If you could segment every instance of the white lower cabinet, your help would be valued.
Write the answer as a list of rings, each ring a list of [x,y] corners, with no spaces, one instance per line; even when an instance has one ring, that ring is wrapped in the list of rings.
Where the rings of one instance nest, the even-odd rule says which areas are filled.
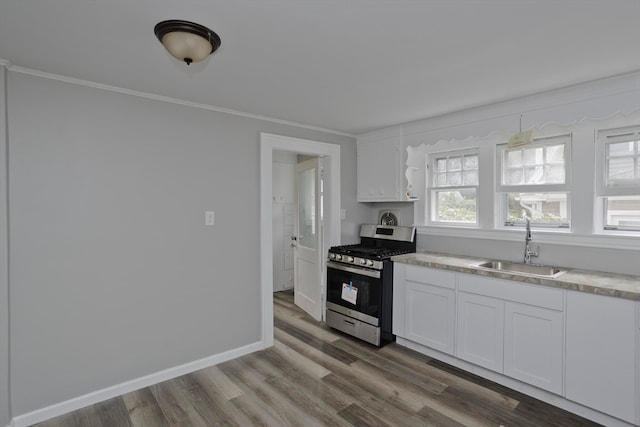
[[[404,264],[396,262],[394,269],[393,333],[401,337],[451,355],[454,355],[455,317],[456,305],[455,301],[456,273],[443,270]]]
[[[458,311],[457,322],[457,347],[456,356],[459,358],[494,371],[502,373],[503,369],[504,317],[504,301],[491,297],[463,292],[459,292],[457,298],[457,307]]]
[[[623,420],[640,425],[640,393],[638,357],[636,347],[636,304],[640,304],[629,300],[572,291],[567,291],[566,322],[566,398]]]
[[[640,301],[636,301],[476,275],[397,263],[394,272],[394,333],[399,337],[452,356],[447,362],[455,365],[459,361],[464,367],[470,363],[498,373],[504,376],[552,393],[569,404],[573,402],[603,414],[640,426]]]
[[[407,282],[406,287],[406,338],[448,354],[454,355],[455,313],[455,290],[423,283]]]
[[[564,325],[563,312],[509,301],[505,303],[504,358],[504,374],[527,383],[552,392],[561,395],[563,391],[563,329]]]

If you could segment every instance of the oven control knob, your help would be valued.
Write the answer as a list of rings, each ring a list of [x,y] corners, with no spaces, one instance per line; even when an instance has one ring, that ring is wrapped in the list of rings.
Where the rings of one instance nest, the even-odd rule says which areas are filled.
[[[349,262],[353,263],[354,261],[354,257],[350,256],[349,255],[346,259],[348,263]]]
[[[331,260],[335,260],[336,256],[335,254],[331,253],[329,255],[329,259]]]
[[[367,263],[369,266],[373,266],[374,264],[375,263],[371,260],[368,260]]]
[[[361,265],[365,265],[367,264],[367,260],[365,259],[360,259],[360,263]]]
[[[334,259],[338,260],[342,260],[342,255],[336,255],[336,258]]]

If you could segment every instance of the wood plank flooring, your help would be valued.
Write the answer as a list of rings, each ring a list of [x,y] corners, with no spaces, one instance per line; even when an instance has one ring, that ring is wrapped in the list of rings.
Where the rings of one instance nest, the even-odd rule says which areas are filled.
[[[275,293],[275,345],[271,348],[143,389],[40,423],[39,427],[199,426],[490,426],[496,427],[593,426],[597,424],[407,349],[393,343],[379,349],[336,332],[313,320],[294,305],[292,292]]]

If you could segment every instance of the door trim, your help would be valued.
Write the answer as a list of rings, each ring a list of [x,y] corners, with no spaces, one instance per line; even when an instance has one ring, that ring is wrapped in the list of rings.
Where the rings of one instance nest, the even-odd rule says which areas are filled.
[[[272,175],[273,150],[287,151],[302,154],[324,157],[324,213],[323,244],[322,251],[326,252],[330,246],[338,245],[340,241],[341,230],[340,215],[340,145],[260,132],[260,249],[261,277],[262,341],[264,348],[271,347],[274,343],[273,304],[273,253],[272,242],[273,238],[272,221],[272,200],[273,196]],[[321,283],[325,283],[325,279],[321,277]]]

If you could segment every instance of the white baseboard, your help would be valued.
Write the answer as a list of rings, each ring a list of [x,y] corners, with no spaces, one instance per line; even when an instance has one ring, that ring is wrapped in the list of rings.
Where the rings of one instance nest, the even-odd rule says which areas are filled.
[[[26,427],[58,416],[94,404],[171,379],[233,359],[261,350],[265,348],[263,342],[259,341],[245,346],[222,353],[174,367],[97,391],[24,414],[14,417],[8,427]]]

